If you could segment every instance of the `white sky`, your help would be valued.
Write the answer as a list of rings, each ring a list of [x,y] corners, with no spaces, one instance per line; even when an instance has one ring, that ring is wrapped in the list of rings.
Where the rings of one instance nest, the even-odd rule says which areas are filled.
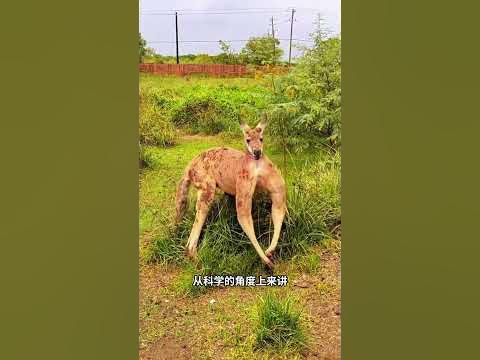
[[[314,23],[317,13],[321,15],[328,30],[333,34],[340,34],[341,22],[341,0],[308,0],[286,1],[265,0],[261,1],[245,0],[241,1],[215,0],[140,0],[140,31],[147,42],[147,46],[154,48],[157,53],[164,55],[175,55],[175,20],[173,15],[147,15],[147,13],[158,12],[166,13],[178,9],[179,40],[213,40],[217,42],[209,43],[179,43],[179,54],[197,53],[219,54],[218,40],[242,40],[254,36],[266,35],[271,29],[271,17],[274,16],[276,37],[288,39],[290,32],[290,18],[291,14],[287,9],[292,7],[296,9],[293,33],[293,38],[304,39],[309,39],[309,35],[314,29]],[[181,14],[183,10],[220,10],[223,9],[269,9],[259,13],[237,14]],[[244,46],[245,42],[231,42],[232,48],[237,51]],[[288,56],[288,41],[281,41],[280,46],[284,51],[285,56]],[[299,53],[297,49],[292,49],[292,57]],[[155,43],[155,41],[170,41],[174,43]]]

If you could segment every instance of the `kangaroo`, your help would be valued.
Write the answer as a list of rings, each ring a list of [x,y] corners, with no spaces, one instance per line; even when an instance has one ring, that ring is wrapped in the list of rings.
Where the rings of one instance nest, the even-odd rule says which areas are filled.
[[[273,269],[272,255],[277,245],[286,210],[286,187],[285,182],[279,171],[263,152],[263,135],[267,122],[267,118],[265,114],[256,127],[252,129],[243,120],[239,126],[243,132],[245,148],[244,152],[226,147],[209,149],[192,160],[186,168],[183,176],[178,185],[176,195],[176,223],[180,222],[183,217],[187,206],[188,191],[191,184],[197,189],[196,216],[187,244],[186,251],[188,256],[195,260],[198,240],[207,215],[214,198],[216,187],[220,188],[223,192],[235,196],[237,216],[239,222],[264,264]],[[264,253],[256,238],[251,212],[252,204],[252,198],[256,192],[269,192],[272,202],[272,219],[274,227],[274,233],[269,247]]]

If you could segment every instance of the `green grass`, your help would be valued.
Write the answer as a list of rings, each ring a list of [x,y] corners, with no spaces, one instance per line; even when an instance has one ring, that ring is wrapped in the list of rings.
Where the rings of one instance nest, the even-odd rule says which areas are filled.
[[[141,88],[139,96],[139,138],[140,144],[147,145],[151,145],[170,146],[175,144],[177,135],[174,126],[168,117],[167,117],[162,104],[159,104],[156,97],[156,93],[145,88]],[[141,151],[140,155],[142,160],[143,153]],[[148,158],[145,164],[148,165]]]
[[[308,250],[305,254],[300,254],[293,257],[292,259],[298,270],[302,273],[314,274],[319,270],[321,263],[321,259],[319,254],[312,250]]]
[[[202,77],[180,78],[176,77],[163,77],[141,73],[140,80],[140,87],[141,93],[150,94],[154,100],[156,107],[162,118],[176,127],[192,133],[215,134],[222,132],[232,133],[237,131],[239,119],[244,119],[248,122],[256,121],[260,111],[266,108],[271,102],[273,98],[266,82],[245,78],[232,79],[228,80]]]
[[[206,292],[207,288],[199,286],[192,286],[194,276],[199,274],[194,264],[188,262],[185,263],[182,271],[172,284],[172,287],[176,294],[183,296],[185,295],[189,296],[194,297]]]
[[[290,296],[282,298],[269,292],[260,298],[257,307],[257,314],[255,333],[256,337],[255,346],[258,350],[271,347],[280,349],[287,348],[294,348],[299,349],[307,346],[307,337],[301,323],[301,311],[296,308],[294,299]]]
[[[184,94],[189,91],[188,88],[195,84],[200,85],[218,86],[227,84],[231,86],[236,86],[241,88],[245,88],[263,86],[269,86],[270,82],[268,80],[264,81],[246,77],[236,78],[227,78],[229,79],[197,75],[193,75],[188,77],[168,76],[162,76],[140,73],[140,82],[143,86],[158,88],[166,88],[174,90],[180,95]]]

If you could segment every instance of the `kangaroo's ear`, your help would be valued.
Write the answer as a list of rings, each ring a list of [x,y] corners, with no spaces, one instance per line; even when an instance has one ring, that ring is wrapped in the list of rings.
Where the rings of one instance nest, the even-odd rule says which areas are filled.
[[[266,113],[265,111],[262,115],[261,121],[260,121],[256,127],[257,131],[263,132],[267,124],[268,120],[268,118]]]
[[[240,125],[240,127],[243,132],[244,133],[250,129],[250,128],[247,123],[246,123],[244,119],[241,119],[239,123]]]

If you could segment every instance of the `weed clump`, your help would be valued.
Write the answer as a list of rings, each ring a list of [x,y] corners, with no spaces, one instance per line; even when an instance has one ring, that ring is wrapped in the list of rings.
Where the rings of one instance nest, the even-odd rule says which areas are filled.
[[[255,346],[258,350],[266,347],[283,348],[302,348],[306,346],[307,339],[305,331],[301,325],[301,311],[295,307],[293,298],[289,296],[282,299],[269,292],[261,297],[257,306],[255,336],[256,334]]]

